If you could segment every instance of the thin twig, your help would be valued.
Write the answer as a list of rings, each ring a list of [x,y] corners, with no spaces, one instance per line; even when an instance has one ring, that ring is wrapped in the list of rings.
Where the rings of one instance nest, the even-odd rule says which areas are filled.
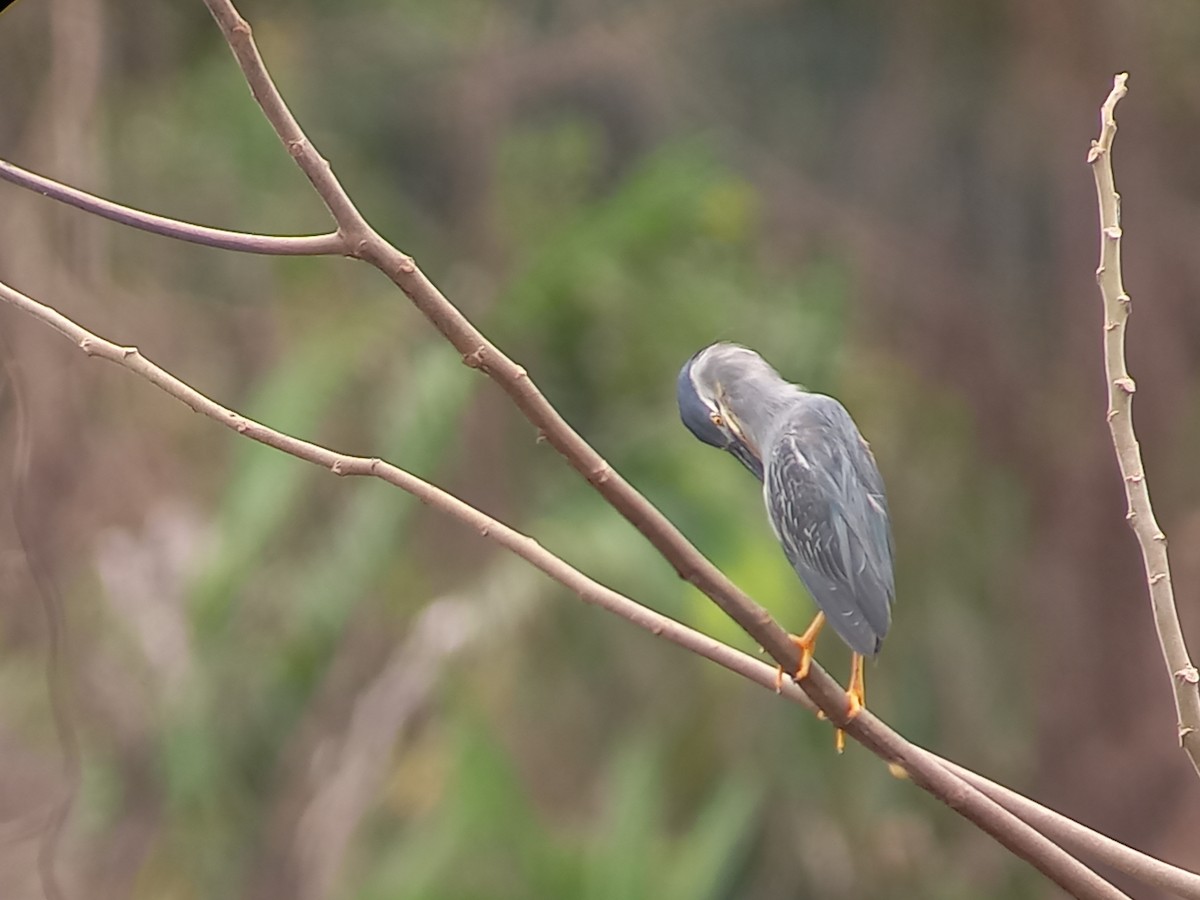
[[[1108,395],[1107,417],[1128,503],[1127,518],[1141,549],[1156,630],[1173,687],[1180,744],[1200,775],[1200,675],[1190,659],[1175,606],[1169,567],[1166,536],[1159,527],[1152,508],[1143,463],[1132,420],[1132,397],[1136,389],[1125,362],[1125,333],[1132,302],[1123,285],[1121,267],[1120,197],[1115,188],[1111,151],[1117,127],[1114,115],[1115,106],[1127,92],[1128,73],[1115,75],[1113,88],[1101,108],[1101,127],[1098,140],[1093,142],[1087,157],[1095,178],[1100,218],[1100,262],[1096,274],[1104,305],[1104,350]]]
[[[140,375],[192,409],[249,438],[339,474],[376,477],[410,493],[424,503],[470,527],[523,558],[588,602],[614,613],[648,631],[773,689],[775,671],[769,666],[642,605],[598,583],[528,537],[431,484],[381,459],[349,456],[275,430],[224,407],[144,357],[135,347],[122,347],[93,334],[64,315],[1,283],[0,298],[55,328],[89,355],[113,362]],[[940,761],[903,738],[866,710],[854,721],[852,729],[861,742],[886,761],[900,765],[914,781],[977,825],[1076,897],[1118,900],[1126,896],[1058,845],[943,766]],[[804,695],[800,687],[790,684],[784,686],[792,700]]]
[[[266,255],[319,255],[342,254],[343,240],[336,232],[311,236],[269,236],[216,229],[163,217],[112,202],[29,171],[4,160],[0,160],[0,178],[48,197],[129,227],[184,241],[221,249]]]

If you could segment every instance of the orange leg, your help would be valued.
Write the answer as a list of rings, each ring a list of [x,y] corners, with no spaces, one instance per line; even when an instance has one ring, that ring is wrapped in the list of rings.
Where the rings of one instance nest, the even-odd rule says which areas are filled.
[[[813,656],[817,638],[825,622],[825,617],[824,613],[818,613],[810,625],[801,636],[788,635],[792,642],[796,645],[800,652],[800,661],[793,677],[793,681],[800,681],[807,677]],[[783,680],[783,666],[777,667],[775,688],[777,693],[781,691]]]
[[[847,720],[854,720],[865,707],[865,661],[862,655],[855,653],[852,656],[852,671],[849,686],[847,692]],[[836,735],[836,745],[838,753],[843,753],[845,744],[845,738],[844,733],[840,728]]]

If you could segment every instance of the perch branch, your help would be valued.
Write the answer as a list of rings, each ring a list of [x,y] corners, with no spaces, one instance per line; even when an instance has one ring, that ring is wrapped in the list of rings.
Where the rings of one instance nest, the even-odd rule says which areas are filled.
[[[123,347],[101,338],[64,315],[1,283],[0,298],[53,327],[89,355],[109,361],[135,372],[192,409],[249,438],[342,475],[373,476],[406,491],[424,503],[452,517],[521,557],[578,595],[584,601],[606,609],[648,631],[767,686],[774,687],[774,670],[769,666],[638,603],[598,583],[528,537],[431,484],[381,459],[349,456],[275,430],[224,407],[144,357],[135,347]],[[943,766],[942,762],[906,740],[866,710],[845,727],[860,741],[887,762],[900,765],[915,782],[960,813],[1076,897],[1120,900],[1124,895],[1057,844]],[[806,692],[788,683],[788,696],[795,699]],[[841,690],[825,675],[840,699]]]
[[[4,160],[0,160],[0,178],[14,184],[98,216],[140,230],[184,241],[221,249],[267,255],[320,255],[339,254],[343,252],[343,241],[336,232],[310,236],[269,236],[216,229],[159,216],[112,202],[29,171]]]
[[[1152,508],[1143,463],[1132,420],[1132,398],[1136,388],[1125,362],[1125,335],[1132,302],[1123,285],[1121,263],[1120,197],[1115,188],[1111,152],[1117,126],[1114,115],[1115,106],[1127,92],[1127,72],[1115,76],[1113,88],[1101,108],[1100,137],[1092,143],[1087,159],[1095,177],[1100,219],[1100,260],[1096,275],[1104,306],[1104,351],[1108,400],[1107,417],[1128,503],[1127,518],[1141,549],[1156,630],[1171,680],[1177,714],[1178,740],[1200,775],[1200,675],[1190,659],[1177,613],[1170,574],[1166,536],[1159,527]]]

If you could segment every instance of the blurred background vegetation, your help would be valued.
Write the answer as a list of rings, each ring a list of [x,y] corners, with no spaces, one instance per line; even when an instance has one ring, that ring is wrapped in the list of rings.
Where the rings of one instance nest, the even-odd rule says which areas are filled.
[[[1136,300],[1130,350],[1140,433],[1161,521],[1171,537],[1183,624],[1195,634],[1199,564],[1200,182],[1200,12],[1192,0],[873,4],[851,0],[290,0],[241,0],[280,89],[366,214],[536,379],[567,419],[741,585],[799,630],[811,609],[769,532],[754,481],[730,459],[697,444],[676,421],[674,375],[692,351],[719,337],[755,346],[789,377],[842,398],[870,439],[888,483],[899,554],[896,626],[870,679],[872,707],[908,736],[1137,846],[1197,867],[1200,795],[1182,754],[1104,422],[1093,186],[1083,160],[1114,71],[1133,72],[1115,159],[1125,201],[1126,280]],[[1,309],[0,464],[10,473],[24,434],[34,453],[28,471],[1,479],[0,668],[0,896],[41,897],[36,861],[46,812],[65,789],[77,792],[57,865],[71,896],[94,898],[1002,898],[1054,895],[1035,874],[856,747],[836,758],[830,729],[747,683],[582,604],[541,576],[384,485],[345,480],[236,438],[120,370],[92,363],[43,326]],[[283,430],[404,465],[531,534],[604,583],[738,646],[755,649],[568,469],[375,271],[344,260],[241,257],[136,234],[0,184],[0,277],[116,341],[133,345],[212,396]],[[134,206],[215,226],[283,234],[327,230],[327,216],[260,116],[200,1],[22,0],[0,17],[0,156]],[[67,631],[65,675],[80,752],[78,785],[64,769],[47,690],[47,608],[59,598]],[[845,649],[828,639],[819,658],[843,674]]]

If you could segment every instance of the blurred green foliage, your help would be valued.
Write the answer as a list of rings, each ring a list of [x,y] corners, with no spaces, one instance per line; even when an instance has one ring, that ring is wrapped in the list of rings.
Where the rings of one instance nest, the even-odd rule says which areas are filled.
[[[760,798],[745,784],[728,783],[709,795],[693,821],[677,832],[668,829],[661,786],[665,772],[661,754],[645,743],[628,744],[615,755],[602,781],[603,801],[594,826],[584,831],[548,821],[529,801],[525,786],[501,748],[477,724],[465,723],[456,738],[448,796],[429,819],[413,823],[406,837],[377,848],[390,858],[374,874],[360,896],[430,900],[443,897],[512,898],[534,896],[596,898],[662,897],[668,900],[701,900],[725,896],[744,866]],[[464,846],[474,848],[468,859],[462,856]]]

